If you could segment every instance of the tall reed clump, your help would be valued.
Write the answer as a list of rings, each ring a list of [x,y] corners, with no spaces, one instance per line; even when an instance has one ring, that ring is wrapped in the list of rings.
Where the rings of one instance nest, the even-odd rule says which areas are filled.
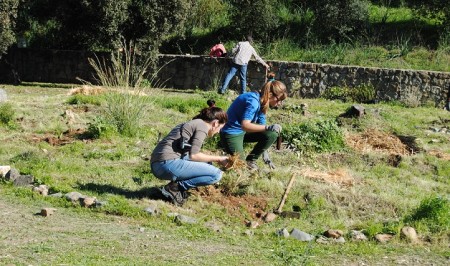
[[[138,55],[134,46],[132,42],[128,45],[123,43],[123,47],[116,52],[111,53],[111,61],[100,61],[99,58],[94,59],[90,58],[89,62],[96,72],[98,81],[101,85],[108,89],[108,93],[105,94],[106,106],[106,110],[103,114],[107,121],[111,123],[121,135],[130,136],[135,136],[140,128],[142,115],[145,109],[148,99],[145,95],[145,85],[147,82],[145,75],[152,62],[150,57],[146,57]]]

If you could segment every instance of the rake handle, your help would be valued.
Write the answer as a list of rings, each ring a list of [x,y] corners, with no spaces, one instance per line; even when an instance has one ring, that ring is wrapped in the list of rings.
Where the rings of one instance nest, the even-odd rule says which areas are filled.
[[[295,172],[290,179],[283,196],[276,211],[276,213],[281,213],[284,205],[287,198],[287,196],[294,182],[295,178]]]

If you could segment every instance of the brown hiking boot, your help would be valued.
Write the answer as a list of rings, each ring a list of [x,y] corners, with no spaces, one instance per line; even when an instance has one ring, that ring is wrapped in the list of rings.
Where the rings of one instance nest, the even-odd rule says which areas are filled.
[[[179,190],[178,183],[171,181],[171,182],[161,188],[161,191],[163,195],[171,200],[174,205],[181,206],[187,201],[187,194],[186,192],[182,192]]]

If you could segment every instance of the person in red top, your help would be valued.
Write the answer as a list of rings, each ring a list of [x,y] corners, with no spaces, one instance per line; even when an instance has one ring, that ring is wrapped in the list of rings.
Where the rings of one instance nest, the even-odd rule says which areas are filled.
[[[214,45],[210,50],[209,56],[212,57],[225,57],[227,54],[227,52],[223,44],[221,43],[217,43],[219,44]]]

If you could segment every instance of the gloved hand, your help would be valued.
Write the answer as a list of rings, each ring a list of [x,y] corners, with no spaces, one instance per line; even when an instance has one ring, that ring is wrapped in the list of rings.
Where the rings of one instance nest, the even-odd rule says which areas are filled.
[[[281,125],[277,124],[272,124],[274,125],[266,126],[266,131],[274,131],[278,133],[279,134],[281,133],[282,129]]]
[[[268,164],[271,169],[275,169],[276,168],[275,166],[270,159],[268,151],[266,151],[268,150],[264,151],[263,156],[263,160],[265,164]]]

